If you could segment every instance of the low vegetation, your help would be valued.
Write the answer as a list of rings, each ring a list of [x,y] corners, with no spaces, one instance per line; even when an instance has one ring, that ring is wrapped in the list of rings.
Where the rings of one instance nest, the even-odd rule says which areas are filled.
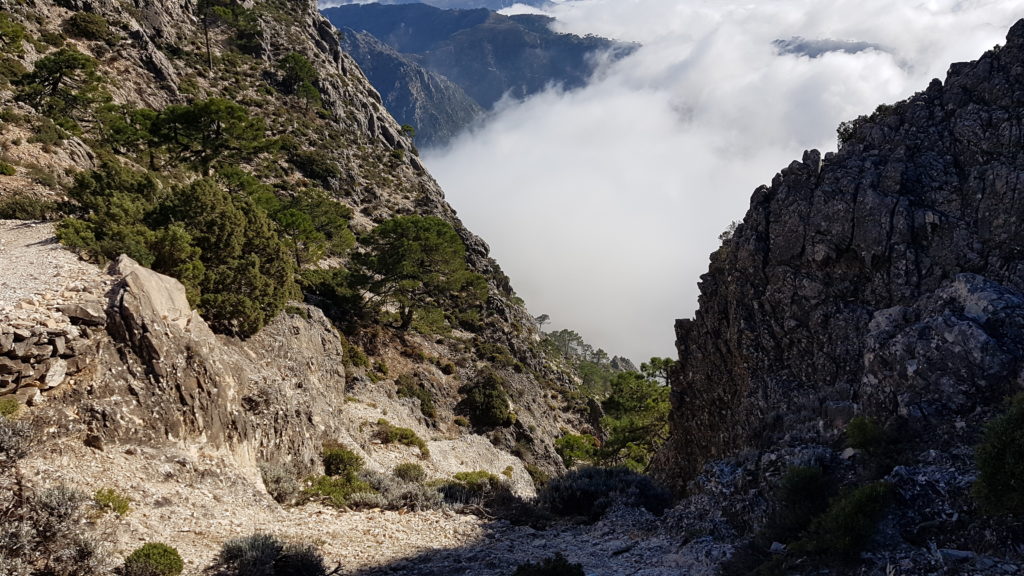
[[[1017,395],[1011,402],[1009,409],[1003,414],[992,420],[986,427],[983,439],[976,450],[976,461],[979,473],[974,492],[979,502],[984,509],[992,513],[1007,513],[1015,515],[1024,515],[1024,395]]]
[[[462,414],[467,417],[473,426],[479,428],[489,428],[511,426],[516,420],[515,415],[512,411],[508,394],[505,389],[505,380],[499,373],[491,369],[484,369],[471,384],[463,386],[460,390],[463,397],[456,409]]]
[[[421,438],[410,428],[400,427],[395,426],[383,418],[377,421],[377,432],[376,437],[384,444],[390,444],[395,443],[407,446],[418,448],[422,457],[426,459],[431,454],[425,441]]]
[[[212,566],[209,567],[208,572],[220,576],[326,576],[329,572],[325,561],[317,549],[312,545],[286,542],[273,535],[262,533],[256,533],[249,536],[232,539],[225,542]]]
[[[15,415],[21,408],[21,403],[16,398],[9,396],[0,397],[0,417],[6,418]]]
[[[82,493],[62,485],[35,491],[28,490],[15,470],[18,461],[27,456],[33,439],[39,437],[27,422],[0,417],[0,525],[3,529],[0,539],[0,567],[9,574],[45,574],[91,576],[103,573],[105,558],[100,554],[98,544],[85,533],[83,527],[87,497]]]
[[[581,564],[569,562],[560,552],[552,557],[546,558],[534,563],[525,563],[518,566],[512,576],[586,576]]]
[[[184,563],[179,553],[175,548],[159,542],[149,542],[133,551],[125,560],[121,571],[124,576],[177,576],[184,570]]]
[[[57,214],[58,208],[55,202],[44,200],[25,194],[14,194],[0,199],[0,219],[35,220],[46,220]]]
[[[609,468],[588,467],[568,471],[565,475],[551,479],[538,493],[538,505],[559,516],[578,517],[595,522],[615,502],[643,508],[655,514],[661,514],[671,503],[671,493],[657,485],[648,477],[624,468]]]
[[[96,491],[93,498],[94,505],[103,513],[112,512],[122,516],[127,515],[130,510],[130,499],[113,488],[103,488]]]
[[[424,417],[432,419],[436,417],[436,411],[433,394],[427,389],[421,381],[411,374],[406,373],[399,376],[396,380],[396,391],[398,396],[404,398],[416,398],[419,402],[420,410]]]
[[[268,493],[278,503],[285,504],[293,502],[301,491],[301,485],[297,479],[297,472],[291,467],[284,464],[271,462],[260,465],[261,478]]]

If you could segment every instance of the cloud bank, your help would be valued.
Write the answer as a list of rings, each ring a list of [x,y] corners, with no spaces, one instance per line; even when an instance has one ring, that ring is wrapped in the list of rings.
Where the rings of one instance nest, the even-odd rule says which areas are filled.
[[[596,347],[641,361],[653,355],[674,356],[673,319],[691,316],[696,306],[697,282],[728,223],[742,218],[752,191],[808,148],[834,150],[837,124],[924,89],[932,77],[942,77],[951,62],[973,59],[1004,39],[1006,30],[1024,11],[1024,1],[925,0],[895,3],[887,0],[780,0],[756,3],[718,0],[577,0],[558,3],[548,10],[560,31],[595,34],[644,44],[633,56],[601,68],[589,87],[569,93],[551,89],[524,102],[504,102],[486,124],[442,150],[424,151],[425,161],[468,226],[489,241],[493,252],[534,314],[549,313],[554,328],[573,328]],[[773,42],[798,37],[818,48],[813,56],[779,49]]]

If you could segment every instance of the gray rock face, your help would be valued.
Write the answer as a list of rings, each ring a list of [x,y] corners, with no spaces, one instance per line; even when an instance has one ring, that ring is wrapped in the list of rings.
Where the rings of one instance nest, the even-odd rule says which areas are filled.
[[[398,122],[416,127],[418,146],[426,148],[448,142],[482,116],[485,111],[459,87],[447,79],[424,68],[408,57],[397,52],[367,33],[343,29],[342,48],[354,58],[373,85],[381,88],[384,95],[383,103]]]
[[[215,335],[199,315],[190,309],[181,282],[142,267],[124,255],[114,265],[113,272],[123,277],[112,295],[108,337],[94,338],[92,355],[107,370],[91,395],[80,398],[87,433],[103,440],[197,443],[238,452],[241,459],[264,460],[290,459],[309,466],[319,458],[322,440],[330,435],[341,418],[345,386],[341,341],[319,309],[308,307],[308,320],[281,315],[251,340],[242,342]]]
[[[699,473],[704,463],[749,449],[771,449],[782,442],[831,443],[854,412],[906,430],[907,439],[968,447],[1004,396],[1024,388],[1024,318],[1022,308],[1024,283],[1024,103],[1024,23],[1012,27],[1005,46],[985,54],[978,61],[953,65],[944,83],[937,80],[910,99],[842,126],[840,152],[824,156],[812,150],[753,193],[750,209],[731,239],[712,255],[709,272],[700,279],[700,307],[694,319],[676,322],[680,367],[673,376],[672,436],[659,458],[659,473],[680,490]]]

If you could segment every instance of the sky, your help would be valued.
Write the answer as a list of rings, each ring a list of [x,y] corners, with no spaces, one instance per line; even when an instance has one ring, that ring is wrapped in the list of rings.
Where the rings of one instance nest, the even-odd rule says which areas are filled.
[[[503,101],[486,121],[445,149],[422,151],[426,164],[467,226],[483,237],[533,315],[549,314],[552,322],[545,329],[573,328],[595,347],[641,362],[653,356],[675,356],[673,319],[691,317],[697,305],[697,283],[729,222],[743,218],[752,191],[810,148],[835,150],[837,124],[924,89],[933,77],[943,78],[951,62],[975,59],[1003,39],[1010,25],[1024,14],[1024,0],[983,1],[801,0],[575,0],[559,2],[546,12],[557,19],[556,30],[642,43],[642,47],[624,60],[602,64],[589,86],[569,93],[554,87],[525,101]],[[507,13],[539,11],[519,5]],[[813,58],[800,52],[799,46],[810,47]],[[790,41],[783,51],[775,41]]]

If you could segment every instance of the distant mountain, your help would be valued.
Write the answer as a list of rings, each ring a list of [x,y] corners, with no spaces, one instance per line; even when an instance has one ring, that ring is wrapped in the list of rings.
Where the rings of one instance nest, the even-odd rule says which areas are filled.
[[[404,5],[421,3],[444,9],[466,9],[483,8],[496,11],[518,4],[539,7],[552,4],[549,0],[379,0],[377,4],[390,5]],[[361,3],[356,0],[343,0],[329,3],[333,5],[351,5]]]
[[[483,109],[457,85],[443,76],[432,72],[421,66],[408,57],[394,50],[368,33],[343,28],[342,46],[361,66],[365,75],[382,95],[383,103],[392,115],[402,123],[414,126],[418,132],[415,139],[418,146],[429,147],[445,143],[483,114]]]
[[[373,44],[360,37],[345,38],[345,47],[365,71],[384,99],[389,110],[399,121],[416,126],[420,145],[442,144],[472,121],[463,115],[468,109],[451,89],[441,87],[438,76],[455,84],[482,109],[489,109],[505,95],[521,99],[541,91],[553,84],[572,89],[584,86],[594,71],[598,54],[608,52],[614,57],[627,56],[636,46],[598,37],[555,33],[550,28],[553,18],[537,15],[504,16],[486,9],[446,10],[423,4],[353,4],[323,10],[323,14],[338,28],[369,33],[384,45]],[[436,123],[418,124],[418,119],[435,119]],[[430,89],[426,88],[427,72],[432,73]],[[454,101],[447,101],[447,94],[453,94]]]

